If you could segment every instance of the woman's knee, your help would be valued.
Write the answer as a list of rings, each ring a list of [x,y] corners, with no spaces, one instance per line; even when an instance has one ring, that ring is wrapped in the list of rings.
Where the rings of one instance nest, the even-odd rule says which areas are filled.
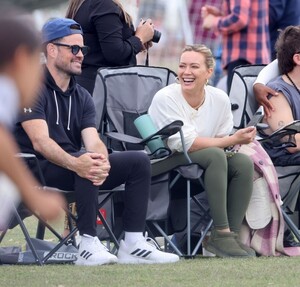
[[[198,151],[191,153],[190,156],[193,162],[198,164],[204,168],[207,168],[208,166],[215,165],[219,167],[224,167],[225,169],[227,165],[226,156],[226,155],[223,149],[215,147],[210,147],[208,148],[202,149]]]
[[[229,165],[232,165],[238,172],[242,174],[246,174],[248,177],[252,175],[254,171],[254,166],[253,162],[250,157],[244,154],[238,153],[237,153],[230,159],[229,160]]]

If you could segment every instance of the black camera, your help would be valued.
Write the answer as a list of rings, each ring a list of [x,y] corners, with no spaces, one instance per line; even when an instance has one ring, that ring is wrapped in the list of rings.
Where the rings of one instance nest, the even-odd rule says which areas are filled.
[[[154,30],[154,34],[152,40],[152,42],[157,43],[158,43],[161,37],[161,32],[157,31],[159,30]]]
[[[158,43],[160,40],[161,36],[161,32],[157,30],[154,29],[154,33],[153,37],[151,41],[155,43]],[[147,22],[145,21],[142,23],[144,24]]]

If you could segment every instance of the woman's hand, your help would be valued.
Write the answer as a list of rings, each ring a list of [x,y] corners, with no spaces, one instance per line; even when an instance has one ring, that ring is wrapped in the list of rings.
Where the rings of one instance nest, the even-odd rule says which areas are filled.
[[[151,19],[148,19],[145,21],[142,19],[139,24],[139,25],[136,30],[135,35],[135,36],[139,38],[143,44],[144,45],[149,42],[153,39],[154,31],[154,26],[152,23]]]
[[[253,127],[247,127],[236,131],[232,136],[234,139],[235,144],[248,144],[252,142],[255,138],[256,134],[256,128],[252,126]]]

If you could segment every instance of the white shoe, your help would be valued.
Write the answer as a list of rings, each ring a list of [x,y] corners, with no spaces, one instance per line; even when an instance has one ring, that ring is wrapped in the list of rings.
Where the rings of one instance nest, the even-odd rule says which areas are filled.
[[[175,254],[168,253],[158,250],[155,243],[147,241],[145,237],[144,239],[138,241],[132,246],[126,246],[125,242],[121,239],[120,246],[117,256],[118,256],[118,263],[123,264],[154,264],[173,263],[179,261],[179,256]]]
[[[81,243],[80,243],[78,252],[77,259],[75,262],[76,265],[95,266],[95,265],[112,264],[117,263],[118,260],[116,256],[110,253],[106,247],[102,244],[98,238],[99,237],[93,237],[85,234],[81,238]]]

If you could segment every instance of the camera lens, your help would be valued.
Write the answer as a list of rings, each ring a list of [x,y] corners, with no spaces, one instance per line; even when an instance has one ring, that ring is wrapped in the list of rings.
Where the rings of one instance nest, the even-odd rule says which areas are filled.
[[[154,30],[154,34],[152,40],[152,42],[157,43],[158,43],[161,37],[161,32],[157,31],[159,30]]]

